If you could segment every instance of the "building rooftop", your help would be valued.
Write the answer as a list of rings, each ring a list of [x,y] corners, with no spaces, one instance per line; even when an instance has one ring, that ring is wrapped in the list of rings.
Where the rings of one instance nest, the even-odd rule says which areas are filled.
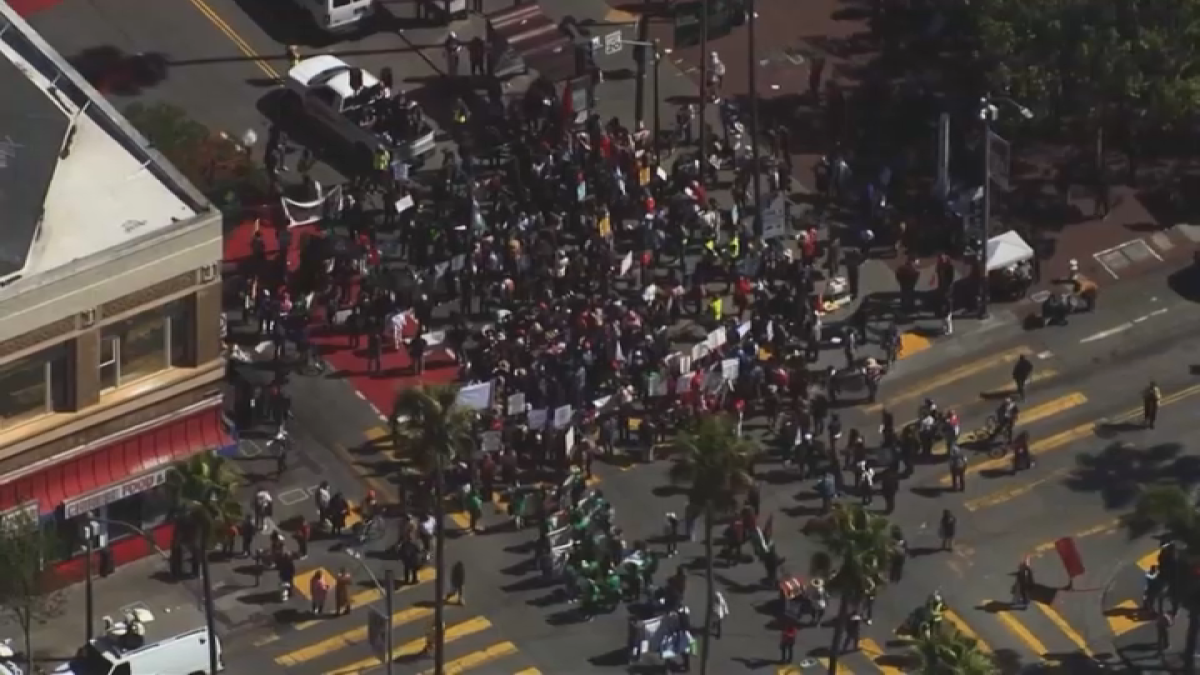
[[[0,91],[6,92],[0,102],[0,288],[39,275],[164,231],[195,216],[203,206],[190,188],[145,147],[145,143],[73,69],[4,4],[0,3]]]

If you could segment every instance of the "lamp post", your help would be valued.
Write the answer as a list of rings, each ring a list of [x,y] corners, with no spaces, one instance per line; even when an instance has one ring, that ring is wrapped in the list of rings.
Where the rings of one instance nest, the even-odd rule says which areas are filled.
[[[86,642],[90,644],[94,637],[94,610],[93,575],[94,541],[95,529],[90,521],[82,530],[86,541],[85,546],[86,551],[85,572],[85,596]]]
[[[747,65],[749,77],[750,126],[749,133],[751,144],[753,168],[752,173],[752,193],[754,204],[753,228],[756,236],[762,236],[763,230],[761,182],[760,178],[761,168],[759,113],[759,99],[757,91],[756,24],[756,0],[749,0],[747,5],[748,21],[748,48]]]
[[[625,43],[644,50],[649,49],[654,59],[653,84],[653,122],[654,154],[657,161],[660,157],[660,141],[661,137],[660,114],[660,83],[662,56],[658,38],[651,41],[625,41]],[[644,77],[644,73],[639,75],[638,92],[642,92]],[[641,112],[644,106],[640,103],[636,105],[638,112],[638,122],[642,121]],[[642,51],[643,57],[638,60],[640,70],[644,70],[645,57]]]
[[[706,121],[707,117],[709,69],[708,39],[709,35],[709,0],[700,0],[701,25],[700,56],[700,99],[698,103],[699,143],[699,171],[698,182],[701,187],[706,186],[707,168],[707,155],[708,127]]]
[[[387,658],[385,662],[385,671],[387,675],[393,675],[393,637],[392,633],[394,608],[394,583],[393,574],[390,569],[385,570],[385,578],[382,584],[371,568],[367,565],[360,552],[354,549],[346,549],[346,554],[356,561],[367,574],[371,580],[381,592],[385,600],[386,626],[386,650]]]
[[[87,537],[87,554],[85,590],[86,595],[85,606],[88,640],[92,639],[94,624],[94,609],[92,589],[93,577],[92,557],[94,552],[93,538],[98,530],[98,524],[122,527],[135,533],[141,537],[165,560],[170,561],[170,555],[159,547],[152,535],[139,527],[127,522],[93,516],[89,516],[89,521],[84,528],[84,532]],[[209,576],[208,561],[208,537],[206,532],[202,534],[201,551],[201,562],[203,605],[206,626],[209,636],[209,671],[214,675],[219,671],[219,658],[216,645],[216,633],[211,581]]]
[[[978,302],[980,319],[987,319],[990,296],[986,276],[986,243],[990,235],[992,180],[992,124],[998,117],[999,110],[997,104],[1003,103],[1013,108],[1026,120],[1032,119],[1034,115],[1031,110],[1007,96],[986,96],[980,99],[979,116],[983,126],[983,151],[984,173],[982,216],[982,239],[975,248],[975,265],[980,285]]]

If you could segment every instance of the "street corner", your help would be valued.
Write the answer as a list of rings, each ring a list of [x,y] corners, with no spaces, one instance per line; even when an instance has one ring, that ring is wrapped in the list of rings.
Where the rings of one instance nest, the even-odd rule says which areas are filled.
[[[1148,658],[1159,664],[1151,667],[1161,667],[1162,656],[1157,649],[1155,615],[1142,609],[1146,585],[1145,576],[1150,567],[1156,564],[1158,551],[1156,547],[1147,552],[1143,546],[1139,553],[1127,556],[1113,570],[1101,594],[1098,610],[1103,618],[1089,623],[1089,627],[1095,626],[1113,646],[1113,653],[1126,663],[1132,665],[1142,663]]]

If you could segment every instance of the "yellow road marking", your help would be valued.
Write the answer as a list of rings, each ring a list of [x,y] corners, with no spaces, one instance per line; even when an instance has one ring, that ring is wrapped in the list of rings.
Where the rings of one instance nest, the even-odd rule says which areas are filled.
[[[285,667],[292,667],[316,659],[333,652],[366,642],[368,638],[368,628],[363,625],[314,643],[275,658],[276,663]],[[431,616],[433,612],[432,608],[414,607],[392,614],[392,622],[393,628],[399,626]]]
[[[444,642],[448,643],[486,630],[493,625],[486,618],[476,617],[467,621],[448,627],[444,634]],[[378,658],[373,656],[325,673],[325,675],[356,675],[366,670],[380,666],[382,662]],[[425,646],[427,640],[423,637],[408,642],[398,647],[394,648],[390,656],[394,660],[398,658],[412,657],[421,653]]]
[[[322,572],[326,580],[332,588],[334,577],[328,570],[322,567],[317,567],[297,574],[293,579],[293,591],[311,601],[310,587],[311,581],[317,572]]]
[[[350,598],[351,606],[356,609],[374,603],[382,598],[382,593],[376,588],[372,588],[357,593]],[[433,580],[436,575],[436,568],[432,566],[425,566],[418,571],[418,584],[423,584]],[[316,626],[328,623],[327,619],[315,619],[297,623],[292,626],[293,631],[305,630]],[[404,585],[397,588],[395,593],[399,593],[415,587],[417,585]]]
[[[989,654],[994,653],[992,649],[958,614],[951,610],[947,609],[944,612],[944,618],[952,624],[959,632],[975,641],[979,649],[984,652]]]
[[[1042,420],[1054,415],[1087,403],[1088,399],[1083,393],[1075,392],[1034,407],[1020,415],[1018,424],[1031,424]]]
[[[1071,468],[1058,469],[1043,477],[1010,489],[995,492],[985,496],[963,503],[966,509],[973,512],[980,509],[995,506],[1010,501],[1030,492],[1042,485],[1053,480],[1057,480],[1074,469]]]
[[[1105,425],[1124,424],[1140,418],[1142,414],[1141,406],[1124,411],[1115,417],[1103,418],[1077,426],[1031,444],[1030,449],[1031,455],[1044,454],[1094,434],[1099,428]],[[990,470],[994,470],[1011,466],[1011,458],[1003,457],[967,466],[967,474],[974,474]],[[1200,393],[1200,385],[1194,385],[1164,397],[1160,401],[1160,408],[1174,404]],[[947,474],[941,478],[940,483],[947,486],[953,482]]]
[[[1138,567],[1144,571],[1150,570],[1148,569],[1157,563],[1159,553],[1159,549],[1155,549],[1141,557],[1136,563]]]
[[[609,23],[632,23],[638,21],[639,15],[627,11],[613,8],[604,16],[604,22]]]
[[[221,32],[247,57],[257,65],[259,69],[271,79],[280,80],[281,76],[265,59],[255,52],[241,36],[235,31],[203,0],[188,0],[192,5],[215,27]]]
[[[279,634],[274,633],[264,637],[257,640],[253,643],[255,647],[260,647],[280,640],[281,638]]]
[[[479,650],[460,658],[446,663],[443,671],[443,675],[458,675],[486,663],[514,654],[518,651],[514,643],[506,641],[492,645],[483,650]],[[426,671],[423,675],[434,675],[435,671],[431,669]]]
[[[541,671],[536,668],[526,668],[514,674],[515,675],[542,675]]]
[[[391,433],[388,427],[380,425],[368,429],[364,432],[367,442],[378,446],[387,444],[390,445],[391,439]]]
[[[334,444],[330,446],[343,462],[352,467],[368,486],[375,491],[381,502],[398,502],[399,494],[394,485],[377,476],[369,475],[361,464],[358,458],[354,457],[347,448],[339,444]]]
[[[1094,654],[1088,646],[1085,639],[1076,631],[1069,624],[1052,606],[1043,604],[1038,602],[1031,603],[1044,615],[1084,654],[1090,657]]]
[[[1133,600],[1126,600],[1106,611],[1107,622],[1114,636],[1118,637],[1129,632],[1145,622],[1141,618],[1140,603]]]
[[[993,613],[1005,626],[1010,631],[1036,655],[1044,658],[1049,652],[1046,646],[1014,617],[1011,612],[1005,611],[998,611]],[[988,605],[994,602],[990,600],[984,600],[983,605]]]
[[[879,663],[879,659],[888,655],[876,642],[869,638],[863,638],[860,642],[860,647],[863,654],[870,658],[878,670],[885,675],[903,675],[903,670],[892,666]]]
[[[1098,535],[1105,535],[1114,533],[1119,529],[1121,522],[1120,518],[1115,518],[1070,535],[1074,539],[1078,539]],[[1037,556],[1056,550],[1056,540],[1042,543],[1034,547],[1032,555]]]
[[[897,358],[903,359],[924,351],[928,349],[932,346],[932,341],[924,336],[911,332],[907,332],[900,335],[901,347],[901,351]]]
[[[1047,368],[1036,371],[1025,384],[1027,388],[1031,385],[1049,380],[1061,374],[1057,369]],[[1014,383],[1007,386],[1003,386],[987,391],[981,392],[979,396],[983,399],[996,398],[1007,395],[1012,395],[1016,393],[1016,388]]]
[[[933,378],[892,396],[884,403],[879,403],[864,407],[863,411],[869,413],[881,411],[885,406],[895,408],[898,403],[928,396],[929,392],[1001,364],[1015,362],[1021,354],[1029,353],[1029,348],[1020,347],[975,361],[956,368],[942,375]]]

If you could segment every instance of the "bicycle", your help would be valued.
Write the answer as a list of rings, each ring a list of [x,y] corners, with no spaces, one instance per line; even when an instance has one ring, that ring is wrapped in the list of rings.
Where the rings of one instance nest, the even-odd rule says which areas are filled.
[[[995,414],[988,416],[983,425],[979,428],[963,435],[960,440],[964,443],[976,443],[982,441],[989,441],[995,437],[1000,431],[1000,423]]]
[[[382,515],[375,514],[368,519],[357,523],[354,527],[354,537],[359,545],[366,544],[367,542],[382,539],[385,533],[386,526]]]

